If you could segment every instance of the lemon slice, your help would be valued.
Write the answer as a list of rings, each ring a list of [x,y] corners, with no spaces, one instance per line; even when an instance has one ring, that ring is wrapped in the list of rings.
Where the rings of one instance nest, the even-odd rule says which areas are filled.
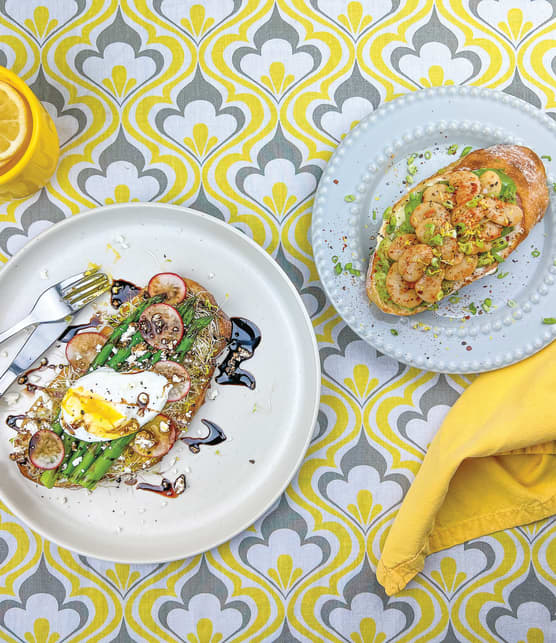
[[[30,128],[30,119],[28,111],[27,103],[17,91],[5,82],[0,81],[0,163],[6,162],[20,153],[28,135]]]

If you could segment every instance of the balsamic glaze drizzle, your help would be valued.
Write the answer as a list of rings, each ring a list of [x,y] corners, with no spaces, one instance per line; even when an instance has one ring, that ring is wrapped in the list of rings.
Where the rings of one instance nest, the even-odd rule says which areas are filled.
[[[180,438],[182,440],[188,445],[191,452],[197,454],[200,450],[200,445],[209,445],[214,446],[226,441],[226,436],[221,428],[214,423],[205,419],[200,420],[209,430],[208,436],[196,438],[187,436]]]
[[[256,349],[261,341],[262,335],[260,330],[254,323],[247,319],[239,317],[235,317],[230,319],[232,326],[232,338],[228,346],[228,352],[219,366],[218,365],[219,372],[215,380],[217,383],[225,385],[238,385],[245,386],[251,390],[255,389],[256,383],[255,377],[251,373],[240,368],[242,362],[253,357]]]
[[[160,485],[155,485],[147,483],[141,483],[137,484],[136,489],[153,492],[168,498],[176,498],[184,492],[186,488],[186,483],[185,474],[180,474],[173,483],[166,478],[162,478]]]
[[[59,341],[63,343],[68,343],[79,331],[90,328],[95,328],[101,325],[102,321],[99,313],[95,313],[91,318],[88,323],[81,324],[77,324],[69,326],[59,338]]]
[[[139,294],[143,290],[141,288],[131,282],[121,279],[113,281],[111,289],[111,303],[113,307],[117,309],[124,303],[130,301]]]
[[[21,430],[21,422],[26,418],[26,414],[20,414],[18,415],[8,415],[5,421],[8,427],[17,431]]]

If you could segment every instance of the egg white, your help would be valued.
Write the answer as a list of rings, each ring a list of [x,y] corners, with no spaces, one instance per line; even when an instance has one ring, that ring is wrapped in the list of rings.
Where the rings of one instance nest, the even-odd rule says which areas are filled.
[[[165,406],[171,385],[164,376],[151,371],[143,371],[135,373],[119,373],[110,368],[104,367],[91,372],[75,381],[66,393],[61,405],[60,422],[64,429],[71,429],[71,433],[78,439],[88,442],[104,441],[117,438],[126,433],[125,428],[120,435],[117,430],[135,419],[139,428],[155,417]],[[142,402],[148,394],[148,401],[144,409],[138,401],[140,394]]]

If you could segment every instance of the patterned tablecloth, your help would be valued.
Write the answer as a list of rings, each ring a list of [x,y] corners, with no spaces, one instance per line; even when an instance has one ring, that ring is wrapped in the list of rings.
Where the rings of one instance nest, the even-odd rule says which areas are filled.
[[[313,319],[323,367],[323,394],[317,429],[303,466],[283,497],[247,531],[206,555],[159,566],[114,564],[79,556],[43,540],[3,509],[0,528],[0,634],[3,640],[39,643],[99,641],[186,641],[193,643],[232,641],[342,641],[382,643],[386,641],[556,641],[556,521],[552,519],[483,537],[429,557],[424,571],[402,593],[388,600],[373,573],[387,530],[440,422],[469,381],[407,368],[368,347],[348,329],[325,298],[313,263],[309,231],[313,195],[324,165],[343,136],[362,116],[397,95],[438,84],[470,84],[500,89],[529,101],[556,118],[556,5],[546,0],[183,0],[27,0],[0,0],[0,63],[14,70],[30,84],[56,122],[63,152],[53,183],[31,198],[0,206],[0,259],[3,263],[32,236],[68,216],[109,202],[162,201],[193,206],[244,230],[273,255],[298,288]]]

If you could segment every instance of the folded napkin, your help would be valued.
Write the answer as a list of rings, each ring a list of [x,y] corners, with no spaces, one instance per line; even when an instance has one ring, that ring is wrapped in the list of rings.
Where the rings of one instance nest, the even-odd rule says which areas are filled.
[[[479,377],[470,385],[450,411],[431,444],[418,473],[404,500],[386,540],[377,569],[377,578],[390,596],[399,591],[424,567],[425,557],[429,554],[486,534],[538,520],[556,513],[556,414],[555,410],[556,374],[556,341],[548,348],[520,363]]]

